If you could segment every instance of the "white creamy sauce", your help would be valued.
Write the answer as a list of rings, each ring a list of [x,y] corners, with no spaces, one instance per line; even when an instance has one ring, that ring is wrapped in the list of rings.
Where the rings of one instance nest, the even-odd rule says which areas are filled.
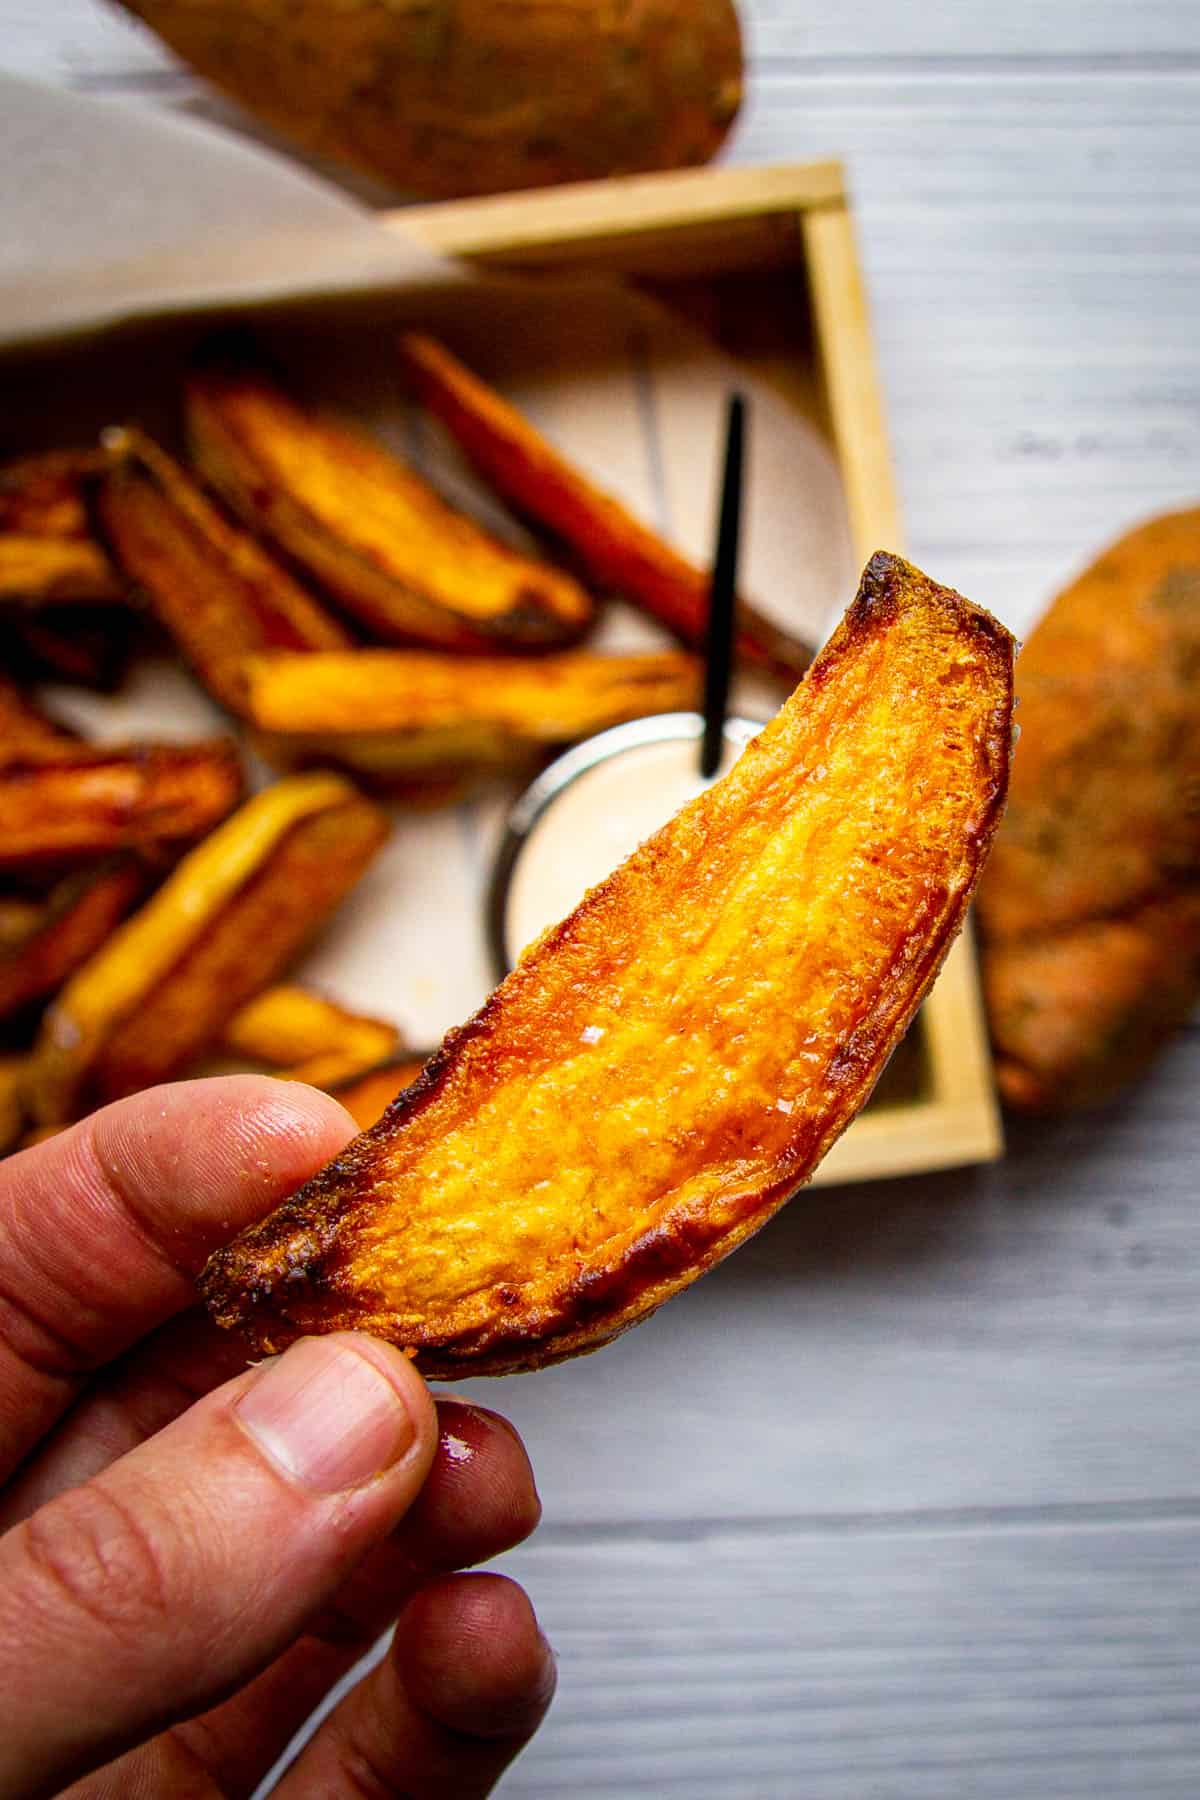
[[[588,890],[609,875],[641,844],[709,785],[698,772],[699,743],[693,739],[631,746],[584,772],[552,799],[532,829],[514,866],[505,914],[507,947],[512,960],[539,934],[571,912]],[[743,746],[728,739],[719,775],[731,768]]]

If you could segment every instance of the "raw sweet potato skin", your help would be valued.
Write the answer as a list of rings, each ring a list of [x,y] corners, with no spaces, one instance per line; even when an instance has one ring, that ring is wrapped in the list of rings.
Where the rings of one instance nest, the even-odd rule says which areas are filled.
[[[414,395],[447,427],[469,460],[515,511],[555,537],[591,579],[643,608],[685,644],[702,649],[707,631],[710,578],[573,465],[514,408],[432,338],[409,333],[401,339],[401,360]],[[811,662],[811,649],[740,600],[737,648],[741,656],[795,679]]]
[[[1002,1095],[1015,1107],[1039,1110],[1101,1102],[1143,1069],[1200,996],[1200,508],[1154,518],[1122,537],[1060,594],[1021,652],[1018,674],[1020,741],[1007,816],[979,894],[983,979]]]
[[[111,564],[97,543],[86,539],[44,537],[6,533],[0,534],[0,602],[15,600],[32,604],[70,603],[118,600],[122,589]]]
[[[0,1018],[6,1018],[55,990],[104,943],[121,919],[130,911],[147,886],[148,872],[134,857],[115,857],[96,866],[67,876],[55,886],[43,906],[37,907],[22,930],[0,931]]]
[[[525,0],[520,7],[482,0],[380,5],[360,0],[334,6],[315,0],[121,0],[201,74],[290,137],[417,194],[441,197],[494,192],[705,162],[716,152],[738,110],[743,85],[740,34],[733,0],[646,0],[634,9],[595,0]]]
[[[1012,639],[987,615],[892,556],[870,562],[857,599],[805,682],[734,767],[534,944],[476,1017],[448,1040],[381,1120],[275,1213],[211,1258],[200,1285],[213,1314],[260,1349],[277,1349],[304,1332],[356,1326],[400,1344],[437,1378],[529,1368],[600,1346],[728,1254],[794,1193],[868,1096],[958,930],[1004,803],[1011,743]]]
[[[380,811],[339,778],[325,775],[283,781],[255,797],[179,864],[155,895],[62,990],[47,1012],[33,1058],[30,1089],[34,1122],[48,1126],[183,1072],[194,1059],[219,1042],[228,1021],[252,996],[275,981],[361,874],[387,834],[387,820]]]
[[[187,388],[187,416],[194,459],[210,483],[245,520],[312,576],[357,620],[383,640],[480,650],[535,650],[556,647],[580,635],[593,617],[593,603],[583,588],[567,573],[512,549],[444,501],[416,472],[360,432],[296,405],[280,387],[259,374],[214,366],[193,376]]]
[[[248,655],[273,649],[332,650],[347,647],[351,641],[345,629],[248,534],[229,523],[178,464],[144,434],[129,428],[110,436],[115,449],[111,467],[98,493],[97,516],[120,563],[148,596],[153,609],[215,700],[237,715],[245,710],[244,667]]]
[[[341,654],[298,657],[284,654],[252,659],[246,671],[247,716],[257,729],[264,754],[283,762],[314,760],[378,777],[431,776],[520,764],[554,747],[635,717],[696,707],[700,697],[701,669],[696,659],[679,652],[607,656],[578,650],[532,659],[449,656],[428,652],[367,649]]]
[[[111,749],[79,746],[50,758],[44,751],[10,755],[0,760],[0,872],[82,862],[124,849],[152,855],[201,838],[228,814],[240,796],[243,781],[236,747],[223,739],[206,744],[137,746]]]

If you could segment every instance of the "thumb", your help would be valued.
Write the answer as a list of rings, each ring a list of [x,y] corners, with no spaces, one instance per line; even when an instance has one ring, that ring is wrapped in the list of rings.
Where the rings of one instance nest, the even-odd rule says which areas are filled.
[[[387,1535],[416,1498],[438,1443],[435,1409],[423,1382],[400,1352],[363,1336],[308,1338],[204,1398],[175,1423],[84,1485],[61,1495],[0,1539],[0,1792],[9,1797],[49,1793],[182,1717],[201,1711],[257,1673],[289,1643],[367,1549]]]

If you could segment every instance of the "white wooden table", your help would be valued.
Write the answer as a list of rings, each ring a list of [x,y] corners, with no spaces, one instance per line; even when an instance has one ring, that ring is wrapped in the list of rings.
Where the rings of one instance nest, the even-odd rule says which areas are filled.
[[[1191,1028],[1139,1093],[1102,1116],[1012,1132],[1008,1160],[986,1171],[812,1194],[657,1319],[597,1358],[486,1390],[525,1430],[541,1477],[547,1523],[509,1566],[528,1584],[563,1663],[553,1719],[502,1790],[535,1799],[984,1800],[1193,1796],[1200,1792],[1200,1125],[1200,1030]],[[753,95],[731,153],[738,161],[844,156],[855,191],[911,551],[925,567],[1022,622],[1091,549],[1142,513],[1194,498],[1200,488],[1200,7],[1195,0],[961,0],[913,8],[872,0],[748,0]],[[69,85],[221,113],[146,37],[91,0],[0,0],[0,65]]]

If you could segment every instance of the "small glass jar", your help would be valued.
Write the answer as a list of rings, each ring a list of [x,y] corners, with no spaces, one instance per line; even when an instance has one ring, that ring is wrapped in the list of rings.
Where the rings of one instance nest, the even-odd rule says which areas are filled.
[[[588,890],[613,872],[633,851],[711,783],[698,772],[704,719],[695,712],[655,715],[623,723],[575,745],[543,770],[513,805],[501,844],[488,897],[487,927],[490,950],[498,979],[510,970],[524,948],[546,928],[569,914]],[[715,780],[726,772],[763,725],[740,716],[726,720],[722,761]]]

